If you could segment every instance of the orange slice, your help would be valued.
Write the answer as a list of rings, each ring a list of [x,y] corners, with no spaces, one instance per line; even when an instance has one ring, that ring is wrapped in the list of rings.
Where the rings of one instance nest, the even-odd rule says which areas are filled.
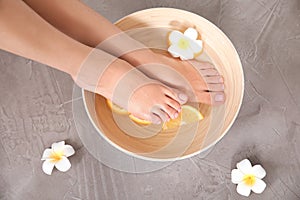
[[[151,122],[146,120],[140,119],[136,117],[131,114],[130,113],[129,117],[131,120],[140,125],[147,125],[151,124]]]
[[[199,121],[203,119],[204,117],[200,112],[199,110],[191,106],[187,105],[183,105],[182,108],[181,116],[182,115],[181,125],[193,123]]]
[[[125,115],[129,114],[127,110],[115,104],[111,101],[107,99],[107,101],[106,99],[107,104],[112,111],[118,114]]]
[[[176,129],[182,125],[187,124],[193,123],[201,120],[204,118],[202,114],[201,114],[199,110],[191,106],[187,105],[183,105],[182,108],[182,110],[178,117],[174,119],[172,119],[168,122],[165,122],[162,128],[163,130],[164,131],[169,130]]]

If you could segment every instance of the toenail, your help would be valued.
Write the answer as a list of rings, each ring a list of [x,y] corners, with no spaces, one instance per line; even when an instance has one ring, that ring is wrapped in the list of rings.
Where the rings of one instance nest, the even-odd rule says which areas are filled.
[[[224,101],[224,96],[220,94],[219,94],[215,96],[215,101],[219,102]]]
[[[222,90],[226,89],[225,88],[224,84],[223,86],[222,84]]]
[[[223,78],[221,77],[219,80],[219,82],[223,82]]]
[[[174,118],[177,118],[178,117],[178,113],[175,113]]]
[[[181,93],[179,95],[179,99],[183,101],[186,101],[187,100],[187,96],[185,94]]]

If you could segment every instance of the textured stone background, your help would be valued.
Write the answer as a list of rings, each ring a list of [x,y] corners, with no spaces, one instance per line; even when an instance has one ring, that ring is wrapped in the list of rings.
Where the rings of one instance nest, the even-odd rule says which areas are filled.
[[[230,172],[237,162],[247,157],[254,163],[261,163],[267,171],[267,188],[262,195],[253,194],[247,199],[264,200],[295,200],[300,198],[300,65],[300,0],[187,0],[183,1],[161,0],[85,0],[87,4],[112,21],[138,10],[153,7],[176,7],[197,13],[211,21],[224,31],[234,44],[240,56],[245,74],[245,95],[241,111],[233,127],[223,139],[204,157],[198,156],[174,163],[159,171],[143,174],[131,174],[110,169],[94,158],[82,144],[74,125],[71,102],[73,83],[68,75],[38,63],[1,51],[0,51],[0,160],[1,165],[0,178],[0,199],[34,200],[55,199],[86,199],[155,200],[162,199],[205,200],[246,199],[235,193],[236,186],[230,183]],[[56,141],[65,140],[75,147],[76,154],[70,158],[73,167],[66,173],[60,173],[56,169],[51,177],[42,173],[40,158],[44,149]]]

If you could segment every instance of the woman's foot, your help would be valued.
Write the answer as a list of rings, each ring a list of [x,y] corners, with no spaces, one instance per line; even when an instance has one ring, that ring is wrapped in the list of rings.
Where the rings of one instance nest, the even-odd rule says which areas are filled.
[[[128,111],[135,116],[141,119],[145,119],[146,120],[151,121],[156,124],[167,121],[177,118],[181,110],[181,105],[187,103],[187,96],[180,92],[169,88],[165,86],[162,83],[158,82],[156,83],[152,83],[143,85],[135,90],[131,96],[128,103]]]
[[[85,89],[102,95],[116,104],[128,110],[134,116],[144,120],[150,121],[157,124],[176,118],[180,111],[182,104],[186,103],[188,97],[183,93],[178,90],[169,88],[159,81],[151,79],[127,62],[112,56],[98,49],[94,49],[87,57],[78,71],[77,75],[73,78],[79,86]]]
[[[149,53],[148,49],[144,54],[142,49],[141,51],[129,53],[126,57],[130,63],[138,68],[138,69],[151,78],[158,80],[171,87],[180,89],[186,93],[190,101],[198,102],[213,105],[220,105],[225,102],[224,85],[224,79],[212,64],[206,62],[202,62],[194,60],[186,61],[182,61],[178,59],[175,59],[169,56],[156,53]]]

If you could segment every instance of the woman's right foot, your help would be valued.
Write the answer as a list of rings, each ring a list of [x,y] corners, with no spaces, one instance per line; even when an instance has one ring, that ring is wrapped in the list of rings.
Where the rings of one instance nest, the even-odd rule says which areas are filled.
[[[146,50],[144,55],[142,51],[129,53],[127,57],[130,63],[135,66],[141,71],[149,77],[158,80],[171,87],[179,89],[187,94],[189,101],[198,102],[207,104],[212,105],[219,105],[224,104],[225,100],[224,85],[224,79],[212,64],[206,62],[202,62],[194,60],[187,61],[183,61],[173,58],[169,56],[156,53],[150,53]],[[131,60],[131,55],[134,57]]]

